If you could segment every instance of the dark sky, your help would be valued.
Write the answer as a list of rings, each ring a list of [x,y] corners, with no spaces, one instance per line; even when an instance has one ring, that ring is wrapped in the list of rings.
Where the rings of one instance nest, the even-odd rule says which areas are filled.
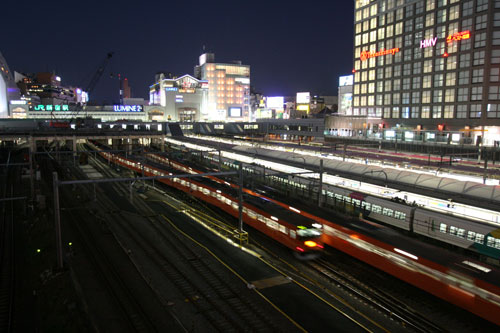
[[[251,82],[255,90],[266,95],[293,95],[299,91],[310,91],[315,94],[336,95],[338,76],[350,74],[352,67],[353,12],[354,0],[331,1],[241,1],[191,1],[187,0],[165,1],[18,1],[10,0],[2,4],[3,14],[0,23],[0,49],[11,69],[20,72],[56,71],[62,78],[63,85],[86,86],[110,50],[116,52],[90,98],[96,100],[118,100],[118,80],[110,78],[110,73],[120,73],[130,81],[133,96],[148,98],[148,89],[157,71],[167,71],[178,75],[192,74],[204,44],[207,51],[214,52],[216,62],[239,60],[251,66]]]

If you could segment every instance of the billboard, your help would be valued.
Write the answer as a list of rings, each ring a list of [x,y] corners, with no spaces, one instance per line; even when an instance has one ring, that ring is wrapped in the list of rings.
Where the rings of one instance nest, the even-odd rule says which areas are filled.
[[[343,76],[339,77],[339,87],[346,86],[351,86],[353,85],[353,81],[354,75],[346,75],[348,76]]]
[[[267,97],[267,99],[266,103],[268,108],[283,109],[284,101],[284,97],[282,96],[278,96],[280,97]]]
[[[230,107],[229,110],[229,117],[241,117],[242,115],[242,108],[240,107]]]
[[[296,96],[296,103],[299,104],[309,104],[310,102],[310,92],[298,92]]]

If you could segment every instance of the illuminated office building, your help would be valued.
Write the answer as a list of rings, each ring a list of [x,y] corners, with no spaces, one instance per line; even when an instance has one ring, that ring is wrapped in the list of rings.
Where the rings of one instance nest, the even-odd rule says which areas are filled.
[[[215,57],[213,53],[205,53],[200,56],[199,61],[199,65],[194,68],[194,75],[199,79],[208,81],[209,94],[208,99],[208,112],[210,121],[248,121],[250,118],[250,65],[242,65],[241,61],[235,61],[232,63],[215,63]]]
[[[500,0],[356,0],[354,19],[354,76],[352,116],[372,120],[364,122],[364,134],[382,138],[398,135],[404,141],[433,139],[437,136],[447,136],[448,142],[459,143],[481,142],[489,146],[500,139],[500,24]]]

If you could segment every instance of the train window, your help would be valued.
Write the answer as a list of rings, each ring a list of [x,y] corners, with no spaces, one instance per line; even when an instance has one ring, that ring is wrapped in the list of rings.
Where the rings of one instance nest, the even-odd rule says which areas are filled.
[[[328,190],[327,195],[330,197],[334,197],[334,193],[333,193],[329,191]]]
[[[487,241],[487,246],[492,247],[499,249],[500,249],[500,239],[497,239],[491,236],[488,236]]]
[[[290,236],[292,239],[296,239],[296,232],[294,230],[290,230]]]
[[[344,201],[348,203],[351,203],[351,198],[347,196],[343,196]]]
[[[232,202],[232,205],[233,209],[237,209],[235,210],[239,209],[239,204],[236,202]]]
[[[279,224],[277,222],[270,220],[268,221],[266,222],[268,223],[266,223],[268,227],[273,228],[271,229],[279,230]]]
[[[477,233],[476,236],[475,242],[478,243],[483,244],[484,242],[484,237],[486,237],[482,234]]]
[[[467,236],[467,240],[474,241],[476,234],[476,233],[472,231],[468,231]]]
[[[361,205],[361,201],[357,199],[352,199],[352,203],[357,206],[360,206]]]
[[[446,233],[447,229],[447,225],[443,223],[441,223],[440,226],[440,232],[445,233]]]
[[[452,235],[456,235],[458,230],[459,229],[454,226],[450,226],[450,231],[448,232]]]
[[[335,198],[341,201],[342,201],[342,195],[338,194],[335,194]]]
[[[458,229],[457,234],[457,236],[461,238],[465,238],[465,229]]]
[[[279,225],[279,231],[285,234],[287,234],[287,228],[285,226],[281,225]]]
[[[257,215],[254,211],[250,210],[248,210],[247,214],[250,218],[255,219],[257,219]]]
[[[395,211],[394,213],[394,217],[397,219],[401,219],[401,215],[402,213],[398,211]]]
[[[400,218],[401,220],[405,220],[406,216],[406,213],[400,212]]]
[[[387,216],[391,217],[393,216],[393,212],[395,212],[391,209],[385,208],[383,208],[382,214]]]
[[[382,207],[377,205],[372,205],[372,212],[380,214],[382,211]]]
[[[370,211],[371,209],[371,204],[364,201],[362,203],[362,207],[366,210]]]

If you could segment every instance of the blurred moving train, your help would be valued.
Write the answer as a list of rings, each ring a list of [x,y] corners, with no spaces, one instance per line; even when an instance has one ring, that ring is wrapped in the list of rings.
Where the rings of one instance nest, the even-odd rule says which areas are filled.
[[[500,310],[500,289],[498,285],[500,276],[499,271],[466,258],[451,254],[445,250],[441,251],[437,248],[433,248],[429,254],[429,247],[411,239],[407,239],[394,231],[378,225],[354,220],[337,223],[331,221],[331,215],[327,210],[318,209],[313,216],[302,208],[298,209],[287,204],[245,188],[245,192],[257,196],[307,218],[316,221],[324,230],[323,237],[324,243],[335,248],[450,302],[499,325],[500,321],[498,314]],[[389,216],[380,212],[376,205],[385,205],[385,209],[391,209],[398,212],[391,217],[403,221],[408,216],[413,216],[413,228],[418,230],[422,212],[418,211],[416,207],[408,207],[410,211],[402,212],[400,204],[377,198],[359,197],[360,193],[347,193],[351,199],[359,201],[358,209],[365,201],[365,207],[375,205],[375,209],[364,209],[370,214],[379,214],[380,219]],[[172,159],[156,154],[146,154],[149,159],[175,168],[184,172],[201,172]],[[417,256],[411,253],[424,252],[423,256]],[[215,177],[209,177],[218,182],[225,182]],[[238,185],[230,184],[234,189]],[[357,199],[351,198],[357,194]]]
[[[291,211],[262,198],[246,194],[243,204],[242,213],[242,218],[244,222],[289,248],[297,254],[304,258],[313,258],[323,250],[322,235],[322,230],[315,227],[317,223],[312,219],[302,216],[298,216]],[[239,203],[238,196],[231,184],[225,181],[214,182],[213,178],[200,177],[195,179],[191,178],[178,178],[158,179],[163,183],[187,193],[219,208],[238,219],[239,216]],[[128,158],[102,150],[96,144],[89,142],[89,146],[94,150],[98,150],[100,155],[107,160],[147,176],[168,176],[173,174],[161,168],[135,161],[132,157]],[[170,164],[173,168],[189,174],[195,174],[200,173],[184,166]]]

